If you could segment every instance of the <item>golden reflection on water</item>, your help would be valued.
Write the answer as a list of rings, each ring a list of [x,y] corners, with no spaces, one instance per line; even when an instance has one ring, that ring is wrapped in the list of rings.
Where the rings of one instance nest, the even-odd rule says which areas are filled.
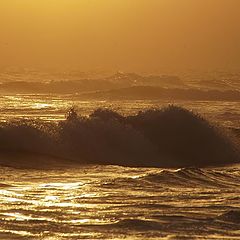
[[[33,110],[34,109],[42,109],[51,107],[52,105],[48,103],[35,103],[31,106]]]
[[[240,207],[239,200],[236,196],[240,195],[239,188],[219,188],[199,184],[201,179],[194,185],[196,179],[185,180],[179,179],[177,184],[183,184],[177,187],[171,186],[171,181],[164,182],[160,181],[152,182],[146,177],[152,174],[158,176],[169,170],[149,169],[134,169],[109,166],[88,168],[84,166],[84,170],[80,169],[57,171],[28,171],[1,169],[2,182],[7,185],[0,188],[0,239],[11,239],[15,236],[45,239],[79,239],[83,238],[90,239],[98,238],[103,239],[113,236],[112,239],[127,239],[126,235],[132,234],[131,240],[136,232],[141,239],[149,239],[148,232],[154,233],[156,238],[177,239],[174,232],[179,231],[184,236],[190,232],[193,228],[182,229],[178,226],[188,226],[188,222],[202,230],[194,232],[196,239],[203,233],[208,226],[202,227],[200,219],[205,219],[215,217],[230,209],[236,209]],[[5,96],[4,100],[0,101],[0,108],[5,110],[0,117],[0,121],[4,121],[10,117],[38,118],[47,121],[54,121],[63,120],[67,109],[73,105],[77,105],[81,114],[88,115],[94,109],[98,107],[110,107],[125,114],[131,114],[150,107],[157,107],[168,104],[168,102],[148,101],[123,101],[119,102],[81,101],[68,96],[63,97],[34,95],[35,96]],[[231,122],[219,113],[234,113],[239,117],[240,111],[236,102],[212,102],[211,105],[204,102],[179,102],[179,105],[184,105],[191,109],[198,110],[214,120],[221,121],[227,126],[238,125],[240,120],[231,116]],[[224,235],[228,234],[227,230],[219,224],[209,225],[209,231],[217,231],[215,235],[205,235],[206,239],[210,236],[217,239],[224,239]],[[140,222],[131,222],[123,223],[125,219],[161,222],[159,229],[155,231],[153,226]],[[240,235],[238,231],[233,229],[230,237],[235,240]],[[231,181],[232,176],[226,179],[218,179],[219,182]],[[169,171],[173,174],[177,174],[180,169]],[[162,229],[162,223],[168,224],[166,229]],[[1,233],[10,235],[2,237]]]
[[[91,209],[98,208],[98,204],[86,203],[79,203],[74,201],[74,199],[79,199],[84,198],[86,199],[91,198],[98,197],[97,193],[84,192],[78,193],[71,192],[77,190],[84,186],[84,182],[78,182],[62,183],[50,182],[46,183],[38,184],[39,183],[31,184],[31,183],[26,186],[22,186],[10,188],[7,190],[4,189],[0,190],[0,202],[6,204],[6,207],[0,209],[11,210],[11,212],[2,212],[1,214],[2,218],[8,221],[37,221],[58,222],[58,220],[50,217],[34,217],[32,214],[28,215],[18,212],[12,212],[12,208],[16,204],[20,206],[22,205],[21,212],[22,210],[26,211],[30,210],[36,212],[49,212],[63,211],[63,214],[67,214],[69,213],[76,216],[81,215],[81,211],[76,211],[76,209]],[[102,224],[106,222],[98,219],[84,218],[73,218],[66,220],[61,220],[61,223],[72,224]],[[9,232],[18,234],[24,236],[31,236],[31,234],[25,231],[9,231]]]
[[[67,109],[73,106],[77,106],[79,112],[83,115],[89,115],[95,108],[110,108],[124,114],[133,114],[141,110],[152,108],[158,108],[173,103],[172,101],[144,100],[109,101],[80,101],[76,95],[59,95],[53,94],[49,95],[35,94],[23,95],[19,94],[17,95],[9,95],[3,96],[0,100],[0,109],[5,110],[1,112],[0,121],[5,121],[10,118],[35,118],[47,121],[57,121],[64,120]],[[239,124],[239,118],[240,110],[238,107],[239,102],[215,101],[208,102],[208,101],[178,101],[173,104],[183,106],[198,112],[202,114],[202,115],[215,121],[219,121],[227,126],[231,126]],[[224,113],[228,114],[232,113],[228,116],[232,119],[223,118],[225,117]],[[236,115],[236,119],[234,119],[234,115]]]
[[[100,167],[85,167],[85,172],[80,169],[74,169],[54,171],[31,171],[13,170],[8,169],[2,170],[9,179],[5,181],[7,186],[0,189],[0,239],[5,233],[5,239],[10,239],[15,235],[37,239],[93,239],[97,238],[104,239],[127,239],[127,235],[131,235],[134,240],[134,234],[138,234],[139,239],[151,239],[147,234],[152,231],[153,239],[163,238],[174,233],[170,226],[182,224],[204,224],[200,220],[217,215],[226,208],[226,203],[232,207],[240,207],[238,202],[232,199],[240,191],[236,189],[221,189],[213,187],[200,186],[188,187],[183,186],[171,187],[168,182],[146,182],[149,176],[159,176],[166,173],[177,174],[183,170],[140,169],[116,167],[112,166]],[[179,228],[183,235],[190,231]],[[238,176],[237,170],[232,177]],[[223,239],[221,235],[215,239]],[[17,183],[16,179],[22,179]],[[238,232],[232,232],[235,236]],[[166,225],[166,229],[161,228]]]

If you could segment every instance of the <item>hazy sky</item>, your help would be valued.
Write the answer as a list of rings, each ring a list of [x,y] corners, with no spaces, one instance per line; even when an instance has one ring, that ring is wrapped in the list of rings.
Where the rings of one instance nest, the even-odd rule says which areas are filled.
[[[203,69],[207,70],[216,69],[240,69],[240,0],[0,0],[0,67],[10,66],[33,67],[78,68],[82,70],[96,69],[132,71],[141,71],[149,72],[172,69]]]

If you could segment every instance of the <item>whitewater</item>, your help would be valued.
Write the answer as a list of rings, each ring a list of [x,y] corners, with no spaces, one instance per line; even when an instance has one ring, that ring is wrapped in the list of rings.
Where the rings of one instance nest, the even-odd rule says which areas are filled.
[[[240,111],[238,102],[214,101],[180,101],[176,102],[158,101],[80,101],[76,95],[3,95],[0,100],[1,122],[0,139],[1,143],[0,222],[0,239],[240,239],[240,165],[234,162],[226,166],[224,155],[230,148],[225,149],[218,147],[225,143],[225,138],[199,117],[196,112],[233,137],[234,141],[239,141]],[[161,138],[155,138],[147,127],[150,120],[155,130],[164,133],[171,122],[164,117],[179,116],[178,120],[194,123],[192,130],[201,133],[195,127],[201,126],[209,137],[217,140],[215,152],[202,154],[199,149],[206,149],[209,144],[199,146],[190,155],[186,155],[189,151],[178,152],[177,146],[171,138],[167,139],[182,158],[200,156],[204,165],[207,158],[213,163],[218,163],[219,159],[212,159],[208,156],[219,156],[224,157],[218,166],[193,166],[186,161],[189,166],[174,166],[179,164],[178,160],[168,155],[169,151],[165,151],[161,158],[165,157],[171,165],[163,167],[160,159],[156,168],[153,163],[157,155],[157,151],[163,152]],[[65,122],[67,110],[74,105],[82,118]],[[189,113],[176,108],[160,111],[169,104],[181,106],[194,112]],[[73,145],[80,140],[85,147],[85,151],[78,151],[78,145]],[[113,112],[94,112],[98,108],[115,110]],[[107,147],[112,138],[117,145],[113,144],[111,152]],[[84,133],[83,138],[68,133],[80,133]],[[163,129],[155,123],[160,121],[165,124]],[[123,152],[122,158],[117,159],[116,153]],[[29,151],[30,142],[34,147],[34,151]],[[193,136],[188,132],[183,140]],[[148,166],[143,166],[146,160],[149,155]],[[157,109],[152,112],[144,113],[148,109]],[[83,160],[85,156],[89,156],[88,162]],[[87,121],[84,117],[93,114]],[[97,131],[97,138],[91,136]],[[94,145],[94,151],[87,148]],[[107,131],[109,138],[104,138]],[[126,163],[123,158],[129,158]],[[132,166],[127,166],[130,161]]]

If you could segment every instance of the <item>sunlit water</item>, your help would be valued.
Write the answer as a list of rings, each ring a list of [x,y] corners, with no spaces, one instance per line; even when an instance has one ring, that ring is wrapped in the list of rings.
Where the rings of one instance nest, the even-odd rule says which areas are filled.
[[[0,239],[240,239],[240,170],[239,166],[224,168],[192,169],[162,169],[130,168],[114,166],[81,166],[77,168],[46,170],[24,170],[1,167],[0,200]],[[124,114],[130,114],[151,107],[167,106],[169,102],[151,101],[120,101],[108,102],[78,101],[77,96],[37,95],[17,95],[13,96],[2,96],[0,101],[1,121],[5,121],[12,117],[38,118],[48,121],[62,120],[67,109],[75,104],[81,114],[86,115],[98,107],[110,107]],[[240,128],[240,115],[239,102],[177,102],[177,104],[199,112],[209,119],[227,127]]]
[[[141,110],[152,108],[157,108],[170,105],[171,104],[186,107],[191,110],[198,112],[212,121],[218,121],[221,125],[239,127],[240,125],[240,111],[239,102],[215,101],[169,101],[147,100],[130,101],[126,100],[116,101],[82,101],[78,99],[77,95],[44,95],[40,94],[24,95],[21,94],[17,95],[10,95],[0,96],[0,122],[10,118],[34,118],[49,121],[56,121],[65,119],[66,111],[71,107],[77,107],[78,111],[83,115],[87,115],[97,108],[110,108],[124,114],[131,114],[136,113]]]

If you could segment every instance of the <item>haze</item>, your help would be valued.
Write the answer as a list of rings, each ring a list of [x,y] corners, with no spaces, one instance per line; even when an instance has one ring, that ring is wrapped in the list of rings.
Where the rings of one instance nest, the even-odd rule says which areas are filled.
[[[234,0],[136,0],[0,0],[0,67],[7,67],[11,66],[20,67],[49,68],[78,68],[82,70],[96,69],[117,70],[143,72],[157,72],[162,70],[189,69],[202,69],[206,70],[219,69],[238,69],[240,65],[240,35],[239,31],[240,15],[240,0]]]

